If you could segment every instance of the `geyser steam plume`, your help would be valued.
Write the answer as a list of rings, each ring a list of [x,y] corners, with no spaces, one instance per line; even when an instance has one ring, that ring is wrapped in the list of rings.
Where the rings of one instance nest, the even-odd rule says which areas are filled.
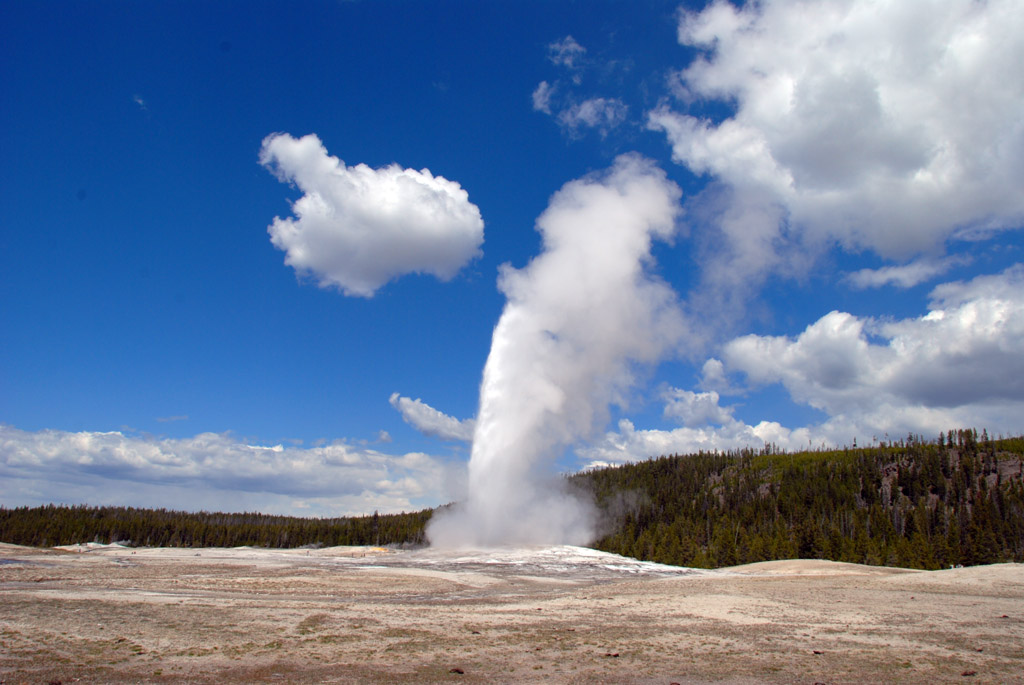
[[[625,404],[637,365],[655,363],[680,336],[682,323],[674,291],[650,272],[652,239],[670,240],[675,230],[681,192],[653,163],[637,155],[623,155],[606,172],[570,182],[557,192],[536,225],[543,238],[543,252],[522,269],[502,265],[497,285],[508,301],[493,334],[491,350],[484,370],[469,469],[466,500],[433,518],[427,534],[433,545],[444,547],[480,547],[521,544],[586,544],[595,537],[591,505],[566,493],[549,469],[553,460],[572,444],[592,436],[607,423],[610,403]]]

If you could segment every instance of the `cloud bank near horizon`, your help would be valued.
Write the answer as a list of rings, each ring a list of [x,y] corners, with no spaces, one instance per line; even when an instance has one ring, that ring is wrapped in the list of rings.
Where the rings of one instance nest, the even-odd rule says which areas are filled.
[[[263,512],[311,516],[365,515],[379,509],[384,512],[411,511],[434,505],[443,491],[448,467],[435,458],[419,452],[391,455],[341,442],[312,447],[249,444],[227,434],[205,433],[181,440],[110,432],[46,430],[31,432],[0,424],[0,498],[8,505],[33,502],[108,504],[213,511],[253,509],[254,497],[260,501]]]
[[[747,335],[732,339],[722,346],[721,359],[713,358],[705,365],[707,386],[718,385],[727,396],[741,397],[750,389],[778,383],[797,402],[821,411],[827,417],[821,424],[790,428],[769,420],[751,426],[733,417],[735,406],[722,406],[719,391],[695,392],[671,388],[665,394],[665,415],[684,424],[674,430],[639,430],[627,419],[601,440],[578,451],[592,465],[641,460],[653,455],[733,448],[771,443],[786,449],[860,444],[914,433],[930,439],[951,428],[966,426],[984,427],[994,434],[1019,432],[1024,403],[1024,267],[1019,264],[999,274],[937,285],[931,292],[929,311],[920,317],[897,320],[863,318],[835,310],[823,316],[795,337]],[[742,387],[730,382],[729,376],[746,381]]]

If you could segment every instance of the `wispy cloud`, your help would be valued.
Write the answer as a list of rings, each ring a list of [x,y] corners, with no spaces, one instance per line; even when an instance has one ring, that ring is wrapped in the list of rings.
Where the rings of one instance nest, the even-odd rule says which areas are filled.
[[[404,421],[426,435],[438,437],[445,440],[457,440],[467,442],[472,441],[475,422],[471,419],[460,420],[443,413],[420,400],[404,397],[396,392],[390,396],[389,401],[392,406],[401,413]]]
[[[555,88],[546,81],[542,81],[533,92],[531,97],[534,111],[539,111],[547,114],[551,114],[551,101]]]
[[[627,120],[629,108],[621,98],[596,95],[584,96],[582,92],[584,65],[586,49],[570,36],[548,45],[548,59],[557,66],[568,71],[570,84],[560,79],[541,81],[531,95],[533,109],[553,117],[569,138],[581,138],[586,131],[594,130],[603,138]],[[608,68],[614,64],[606,64]]]
[[[548,59],[557,66],[563,67],[571,71],[577,71],[581,68],[583,59],[586,53],[586,49],[581,45],[570,35],[564,38],[553,42],[548,45]]]
[[[595,130],[603,137],[626,120],[628,108],[620,99],[593,98],[570,106],[560,111],[557,117],[560,124],[573,136],[577,136],[581,130],[587,128]]]
[[[940,260],[932,259],[920,259],[904,265],[888,266],[875,269],[864,269],[848,274],[845,280],[856,289],[878,288],[890,285],[901,288],[910,288],[930,280],[945,273],[955,266],[969,263],[968,257],[952,256]]]

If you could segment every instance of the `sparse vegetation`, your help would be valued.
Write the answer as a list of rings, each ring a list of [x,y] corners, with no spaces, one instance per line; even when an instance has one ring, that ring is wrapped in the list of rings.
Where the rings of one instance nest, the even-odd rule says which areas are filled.
[[[326,613],[317,613],[309,616],[300,621],[297,627],[297,632],[301,635],[305,635],[322,630],[329,617]]]

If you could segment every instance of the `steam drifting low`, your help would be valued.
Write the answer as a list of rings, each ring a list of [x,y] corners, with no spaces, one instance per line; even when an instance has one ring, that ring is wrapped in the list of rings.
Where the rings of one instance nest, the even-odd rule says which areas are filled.
[[[684,327],[674,291],[651,272],[653,239],[670,240],[675,232],[681,192],[655,164],[637,155],[623,155],[603,173],[570,182],[557,192],[536,224],[543,238],[543,252],[522,269],[503,264],[497,284],[508,300],[493,334],[492,346],[484,371],[470,463],[467,496],[459,505],[434,517],[428,532],[432,544],[441,548],[522,544],[585,544],[594,538],[594,522],[590,504],[566,492],[551,474],[550,464],[572,443],[594,436],[607,422],[609,404],[625,404],[638,367],[658,361],[679,338]]]

